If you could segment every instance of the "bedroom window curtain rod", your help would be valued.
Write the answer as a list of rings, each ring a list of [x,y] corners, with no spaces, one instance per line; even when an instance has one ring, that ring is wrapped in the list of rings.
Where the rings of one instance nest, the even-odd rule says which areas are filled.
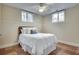
[[[57,11],[50,13],[52,14],[63,11],[67,10],[65,9],[61,9],[63,10],[55,10]]]

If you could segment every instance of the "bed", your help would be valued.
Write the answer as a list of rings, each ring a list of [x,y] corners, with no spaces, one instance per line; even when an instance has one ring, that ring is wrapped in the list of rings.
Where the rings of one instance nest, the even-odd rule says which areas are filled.
[[[20,26],[18,30],[19,31],[18,35],[19,33],[19,42],[22,48],[26,53],[27,50],[30,54],[35,55],[46,55],[50,53],[50,52],[55,50],[56,49],[57,39],[55,35],[54,34],[44,33],[39,33],[35,27],[25,26]],[[32,32],[32,30],[34,31],[36,32]],[[26,32],[26,33],[25,34],[25,32]]]

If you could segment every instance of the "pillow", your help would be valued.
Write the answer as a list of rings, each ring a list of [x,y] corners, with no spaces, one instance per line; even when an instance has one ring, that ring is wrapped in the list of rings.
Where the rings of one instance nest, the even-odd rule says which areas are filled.
[[[37,34],[37,31],[32,29],[31,32],[31,34]]]
[[[30,34],[30,29],[26,28],[24,28],[21,30],[22,34]]]
[[[36,34],[37,32],[37,28],[33,27],[34,28],[24,28],[21,30],[22,34]]]

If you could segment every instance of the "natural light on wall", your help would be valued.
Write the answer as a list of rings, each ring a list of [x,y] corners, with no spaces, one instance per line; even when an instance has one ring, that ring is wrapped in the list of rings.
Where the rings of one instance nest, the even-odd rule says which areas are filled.
[[[33,22],[33,14],[28,12],[22,11],[21,14],[22,18],[22,22]]]
[[[64,22],[64,11],[59,11],[61,12],[57,12],[53,14],[52,15],[52,23]]]

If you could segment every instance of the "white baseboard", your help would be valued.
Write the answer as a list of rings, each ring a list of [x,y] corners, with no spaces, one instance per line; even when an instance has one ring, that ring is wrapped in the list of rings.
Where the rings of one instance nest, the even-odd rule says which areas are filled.
[[[79,47],[79,43],[70,42],[61,40],[57,41],[59,42],[70,45],[74,46]]]
[[[17,45],[19,43],[17,42],[14,43],[2,45],[1,44],[0,49],[3,48],[9,47],[15,45]]]

